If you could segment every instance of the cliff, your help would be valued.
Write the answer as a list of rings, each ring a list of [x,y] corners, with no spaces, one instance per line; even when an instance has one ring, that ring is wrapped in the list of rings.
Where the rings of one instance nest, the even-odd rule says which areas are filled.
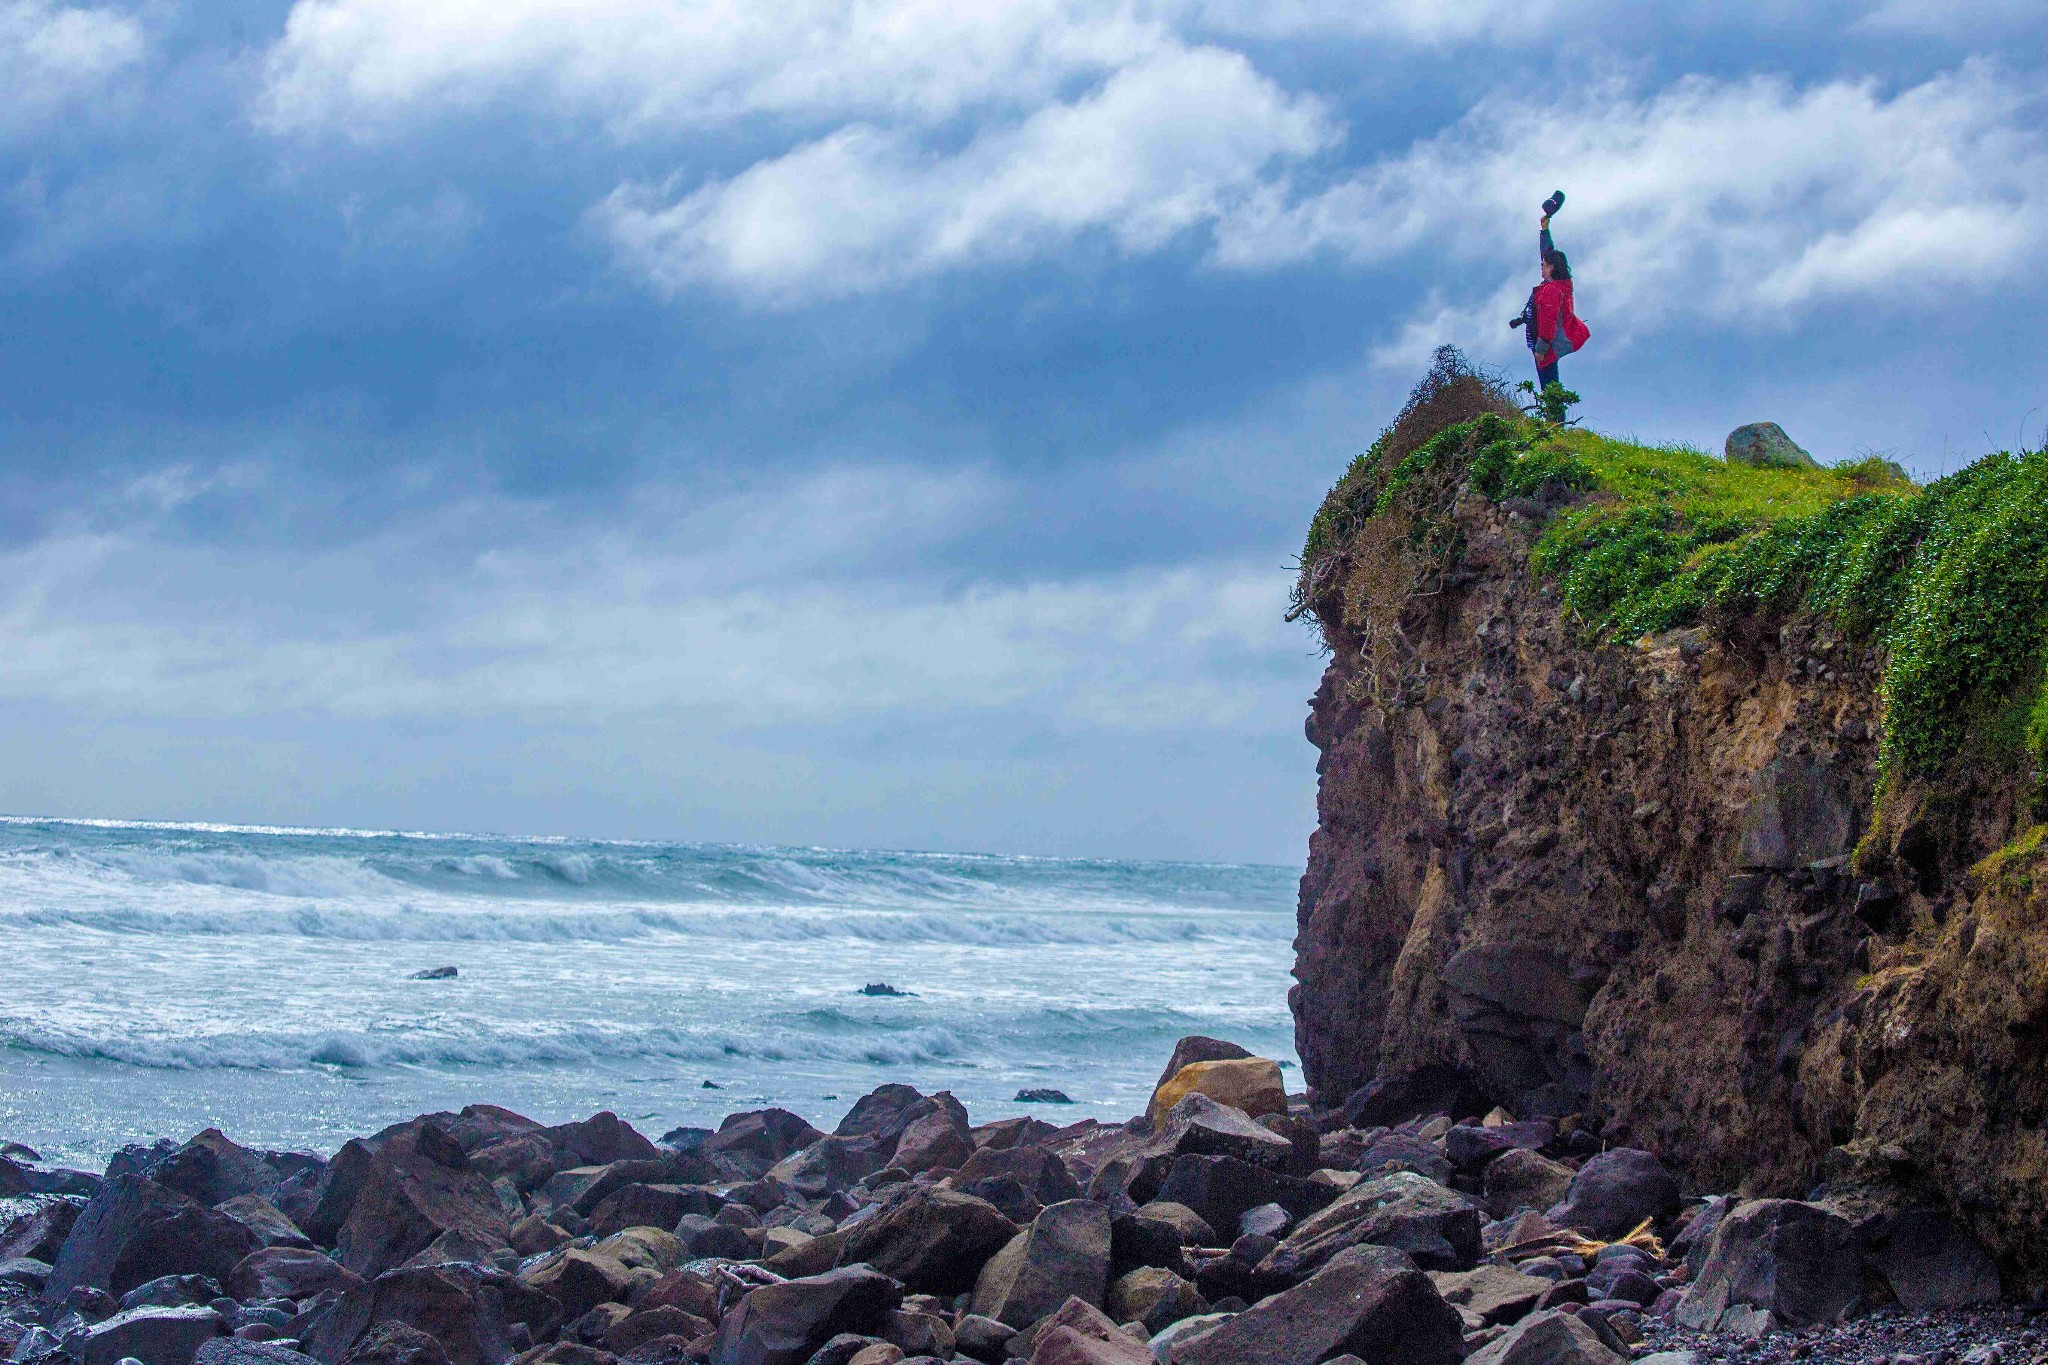
[[[1297,607],[1319,626],[1331,656],[1306,729],[1320,756],[1319,820],[1301,889],[1294,1007],[1299,1050],[1318,1104],[1368,1118],[1426,1105],[1500,1103],[1519,1115],[1573,1116],[1608,1139],[1653,1147],[1702,1190],[1803,1194],[1822,1181],[1862,1198],[1941,1198],[2025,1284],[2048,1278],[2048,918],[2038,889],[2048,704],[2040,687],[2048,622],[2048,454],[1998,455],[1924,490],[1879,460],[1836,469],[1740,467],[1698,451],[1644,447],[1521,415],[1500,387],[1446,352],[1396,421],[1331,491],[1308,536]]]

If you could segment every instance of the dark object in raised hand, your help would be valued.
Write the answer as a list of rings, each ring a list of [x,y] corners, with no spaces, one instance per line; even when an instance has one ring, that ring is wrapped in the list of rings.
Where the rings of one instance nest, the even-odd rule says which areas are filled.
[[[1551,216],[1558,212],[1565,202],[1565,192],[1561,190],[1555,190],[1550,197],[1543,202],[1542,207],[1543,212],[1546,217]]]

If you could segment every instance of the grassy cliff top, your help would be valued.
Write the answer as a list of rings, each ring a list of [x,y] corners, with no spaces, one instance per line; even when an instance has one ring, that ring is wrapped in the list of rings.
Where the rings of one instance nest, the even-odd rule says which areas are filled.
[[[1809,614],[1828,620],[1845,638],[1882,651],[1883,765],[1887,778],[1937,775],[1957,762],[2041,769],[2048,752],[2048,450],[1994,453],[1923,489],[1877,458],[1822,469],[1748,468],[1689,447],[1655,447],[1543,420],[1520,411],[1499,382],[1446,352],[1372,450],[1356,458],[1315,515],[1305,547],[1295,603],[1326,631],[1372,632],[1372,621],[1461,552],[1448,512],[1459,489],[1550,514],[1531,555],[1532,568],[1556,585],[1567,614],[1593,639],[1624,643],[1668,629]],[[2048,793],[2034,775],[2035,805]]]

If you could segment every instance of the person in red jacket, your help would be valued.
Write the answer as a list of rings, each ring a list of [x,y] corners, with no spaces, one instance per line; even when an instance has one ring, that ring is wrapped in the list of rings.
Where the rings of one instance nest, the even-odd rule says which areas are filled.
[[[1517,324],[1522,327],[1537,370],[1537,392],[1558,381],[1558,363],[1561,358],[1582,348],[1591,332],[1574,312],[1572,276],[1566,255],[1555,248],[1549,229],[1550,215],[1546,212],[1540,221],[1539,250],[1543,280],[1533,291]]]

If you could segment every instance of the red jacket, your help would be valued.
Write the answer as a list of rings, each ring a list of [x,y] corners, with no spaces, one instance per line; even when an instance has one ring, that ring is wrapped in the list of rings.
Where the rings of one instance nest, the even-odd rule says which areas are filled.
[[[1531,296],[1532,322],[1527,331],[1531,349],[1539,352],[1550,351],[1556,356],[1568,355],[1583,347],[1591,332],[1573,310],[1573,286],[1569,280],[1547,280],[1536,287]]]

